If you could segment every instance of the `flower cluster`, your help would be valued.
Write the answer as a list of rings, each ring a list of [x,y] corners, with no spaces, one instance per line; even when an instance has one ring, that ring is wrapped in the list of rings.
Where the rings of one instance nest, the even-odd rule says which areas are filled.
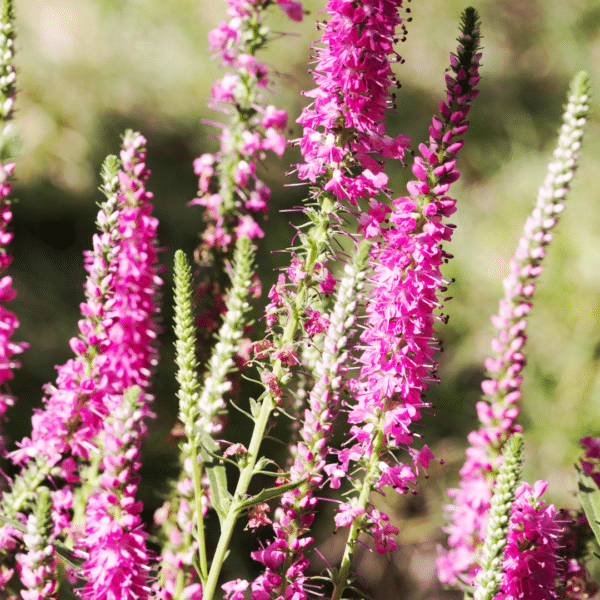
[[[304,109],[298,121],[304,126],[300,146],[305,162],[298,166],[298,177],[318,186],[320,192],[330,191],[338,201],[357,207],[357,199],[375,197],[386,188],[388,178],[382,171],[384,164],[376,155],[402,160],[409,141],[404,135],[392,139],[385,134],[384,118],[391,105],[390,86],[398,84],[391,69],[390,56],[398,62],[402,61],[394,49],[398,27],[406,34],[404,20],[398,12],[409,12],[402,8],[403,0],[364,0],[352,3],[341,0],[330,0],[326,6],[330,19],[323,25],[322,45],[316,48],[316,63],[314,77],[317,87],[304,95],[314,99],[313,104]]]
[[[157,219],[152,216],[151,193],[144,188],[149,173],[145,165],[145,139],[140,134],[129,131],[125,134],[120,159],[109,157],[104,166],[104,191],[108,198],[98,214],[98,226],[102,232],[93,238],[94,251],[85,253],[85,267],[89,274],[85,286],[87,301],[81,304],[80,336],[69,340],[76,357],[59,367],[56,385],[47,384],[44,409],[36,411],[33,417],[31,438],[24,438],[11,456],[24,467],[12,490],[1,497],[4,515],[13,516],[36,498],[36,489],[48,475],[64,480],[67,485],[80,482],[93,489],[98,483],[96,470],[84,466],[101,458],[108,415],[119,413],[125,391],[132,386],[139,386],[143,393],[143,403],[139,408],[137,437],[142,437],[147,432],[142,419],[151,415],[147,404],[152,398],[147,391],[153,371],[158,361],[157,338],[157,291],[161,281],[156,274],[157,250],[155,244]]]
[[[23,536],[24,545],[27,551],[19,553],[16,558],[17,571],[25,589],[21,593],[23,600],[56,600],[58,591],[58,584],[56,576],[57,556],[54,548],[51,544],[57,533],[51,519],[52,502],[50,493],[47,488],[40,488],[36,508],[34,512],[27,517],[27,531]]]
[[[540,499],[548,484],[544,481],[537,481],[533,488],[523,481],[515,494],[515,500],[512,505],[503,562],[503,576],[501,584],[502,593],[495,597],[499,600],[511,600],[515,598],[525,598],[533,600],[549,600],[557,597],[555,581],[559,574],[558,563],[558,549],[563,527],[557,520],[557,514],[554,505],[548,505]]]
[[[271,2],[267,0],[238,1],[228,0],[230,21],[220,23],[208,36],[210,48],[221,61],[222,66],[232,69],[212,86],[212,107],[228,115],[228,124],[216,124],[223,129],[219,134],[220,150],[215,153],[205,153],[194,161],[194,172],[199,178],[198,196],[188,204],[204,206],[205,227],[201,235],[202,241],[196,252],[196,260],[204,270],[204,276],[197,288],[197,294],[202,303],[202,309],[197,318],[199,328],[203,335],[202,344],[209,348],[212,334],[218,328],[218,318],[225,310],[222,292],[223,284],[220,277],[215,277],[214,269],[220,269],[222,260],[231,258],[232,243],[238,237],[261,238],[265,235],[253,215],[267,212],[271,193],[269,187],[257,176],[257,167],[265,157],[266,151],[272,151],[281,158],[286,146],[286,139],[283,133],[287,123],[287,113],[271,104],[266,105],[264,93],[269,84],[269,73],[266,65],[258,61],[255,55],[271,39],[272,34],[262,20],[262,14]],[[302,19],[301,3],[287,0],[278,3],[295,22]]]
[[[12,218],[9,197],[12,185],[10,180],[14,172],[15,164],[9,157],[13,155],[15,136],[14,128],[11,122],[14,110],[16,83],[16,73],[13,65],[14,41],[14,32],[12,2],[5,2],[1,8],[0,43],[0,212],[0,421],[0,427],[8,407],[13,404],[14,399],[6,383],[13,378],[13,370],[20,366],[15,357],[30,346],[23,342],[18,343],[10,340],[19,325],[16,315],[5,307],[5,303],[15,298],[16,292],[12,286],[12,278],[5,273],[13,260],[7,249],[14,235],[7,230]],[[5,440],[0,429],[0,458],[6,454]]]
[[[573,80],[553,162],[549,164],[547,176],[539,191],[536,206],[526,222],[523,235],[510,262],[510,273],[504,280],[505,297],[500,301],[499,314],[491,318],[499,333],[492,342],[493,358],[487,359],[485,365],[491,377],[481,383],[486,400],[478,402],[476,411],[483,427],[467,436],[471,446],[467,451],[467,459],[460,472],[461,476],[460,488],[448,491],[448,495],[454,499],[454,505],[448,507],[452,520],[449,527],[448,552],[442,552],[438,560],[438,574],[443,583],[453,584],[460,579],[470,584],[477,571],[476,551],[483,539],[493,483],[499,464],[503,444],[513,432],[520,431],[521,427],[514,423],[519,411],[515,403],[520,399],[521,371],[525,363],[523,348],[526,338],[527,316],[531,309],[536,279],[542,271],[541,263],[546,253],[545,247],[553,240],[551,231],[558,221],[558,215],[562,212],[571,180],[574,174],[588,108],[588,80],[584,73]]]
[[[155,271],[157,256],[155,241],[158,220],[152,216],[151,194],[143,186],[150,173],[145,166],[145,139],[139,134],[127,132],[121,153],[122,169],[116,170],[114,160],[105,172],[107,200],[98,214],[98,224],[103,233],[93,236],[94,251],[85,253],[85,267],[89,274],[85,287],[87,301],[80,306],[83,318],[79,322],[80,336],[70,339],[70,346],[77,356],[58,368],[56,383],[46,385],[45,409],[36,411],[32,421],[32,437],[23,439],[13,457],[16,462],[26,463],[36,456],[45,456],[50,467],[56,464],[70,451],[72,455],[88,459],[96,437],[102,429],[103,419],[115,407],[120,405],[123,392],[134,384],[146,390],[157,361],[156,291],[161,282]],[[63,462],[64,475],[70,477],[75,465],[71,457]]]
[[[416,160],[413,170],[419,179],[407,185],[411,196],[393,201],[394,209],[372,202],[369,215],[372,219],[364,234],[370,237],[380,234],[371,254],[373,273],[370,282],[372,288],[366,306],[367,318],[361,338],[361,353],[358,358],[360,375],[350,383],[353,399],[349,406],[351,444],[338,453],[339,464],[329,466],[333,487],[339,487],[341,477],[349,477],[352,462],[360,464],[366,473],[365,483],[379,490],[389,485],[402,494],[411,488],[419,471],[427,468],[433,456],[426,445],[420,450],[410,448],[413,442],[412,423],[419,419],[424,403],[422,394],[434,380],[435,361],[434,354],[438,345],[434,329],[435,320],[443,317],[433,314],[443,305],[437,296],[444,292],[448,283],[441,274],[440,267],[449,256],[442,248],[442,242],[451,240],[452,227],[441,222],[455,211],[455,201],[445,195],[459,174],[455,169],[456,155],[463,143],[455,137],[462,135],[468,126],[469,103],[477,94],[479,54],[479,26],[476,13],[468,9],[464,18],[457,56],[450,61],[457,76],[446,76],[447,98],[441,104],[441,117],[434,117],[428,146],[422,144],[420,149],[424,158]],[[365,525],[375,538],[376,548],[383,553],[393,546],[385,516],[376,520],[364,505]],[[392,451],[400,446],[406,449],[413,465],[394,459]],[[364,484],[356,482],[358,489]]]
[[[81,568],[81,575],[86,582],[80,592],[82,600],[145,600],[148,596],[149,553],[146,547],[146,536],[141,517],[142,503],[134,499],[139,478],[136,474],[140,467],[140,453],[141,437],[145,429],[142,420],[146,411],[144,395],[140,387],[134,386],[125,392],[121,405],[113,407],[109,417],[104,419],[102,431],[98,437],[98,446],[102,456],[100,467],[99,487],[87,498],[85,534],[77,540],[77,548],[86,558]]]

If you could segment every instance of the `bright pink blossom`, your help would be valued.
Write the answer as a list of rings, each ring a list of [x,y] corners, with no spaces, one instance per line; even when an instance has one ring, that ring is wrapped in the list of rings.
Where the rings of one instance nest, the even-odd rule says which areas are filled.
[[[539,500],[548,484],[543,481],[537,481],[533,488],[524,482],[518,488],[512,505],[506,544],[504,551],[502,589],[502,594],[496,597],[500,600],[516,600],[522,598],[534,600],[550,600],[558,597],[555,587],[555,581],[558,575],[558,553],[560,538],[563,532],[563,525],[557,520],[555,507]]]

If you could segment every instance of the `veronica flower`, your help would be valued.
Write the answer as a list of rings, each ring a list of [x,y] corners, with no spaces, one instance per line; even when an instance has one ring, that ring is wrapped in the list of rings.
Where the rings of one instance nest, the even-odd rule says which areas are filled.
[[[22,600],[56,600],[58,593],[58,583],[56,577],[57,554],[52,544],[56,536],[51,519],[52,503],[50,493],[47,488],[41,487],[38,492],[38,500],[34,512],[27,517],[27,532],[22,536],[26,551],[19,553],[16,558],[17,570],[24,588],[21,592]]]
[[[357,252],[352,264],[347,265],[332,312],[326,317],[329,324],[324,340],[322,357],[317,361],[314,371],[317,378],[310,393],[302,425],[298,433],[298,442],[294,453],[295,459],[290,469],[290,482],[303,482],[297,489],[283,494],[277,520],[273,527],[277,538],[261,550],[250,555],[265,566],[265,572],[251,584],[251,599],[275,597],[294,598],[298,600],[307,598],[307,587],[308,579],[304,572],[309,563],[303,552],[314,540],[309,533],[315,514],[318,497],[316,493],[326,477],[324,470],[334,423],[340,408],[340,392],[343,388],[351,344],[357,318],[357,309],[366,277],[366,263],[370,244],[363,243]],[[239,579],[234,586],[230,583],[222,586],[228,595],[241,587]]]
[[[136,474],[141,464],[140,459],[141,438],[145,430],[142,420],[146,411],[143,391],[138,386],[134,386],[125,393],[120,405],[114,407],[110,415],[103,420],[103,430],[98,437],[98,445],[101,456],[99,487],[87,499],[85,532],[77,541],[77,549],[88,553],[81,569],[81,575],[87,583],[77,592],[85,600],[143,600],[147,598],[150,590],[147,580],[149,572],[149,555],[146,545],[146,536],[141,517],[142,503],[134,499],[139,478]]]
[[[384,157],[402,160],[409,141],[403,134],[394,139],[386,135],[384,121],[386,111],[393,107],[393,100],[388,87],[398,84],[389,63],[403,61],[393,48],[396,40],[406,32],[401,0],[369,0],[352,3],[338,0],[330,0],[327,4],[328,20],[319,25],[323,35],[315,50],[315,68],[312,75],[318,87],[304,94],[314,101],[303,110],[298,122],[303,126],[303,137],[293,143],[300,146],[304,162],[297,166],[298,177],[310,184],[310,201],[304,209],[312,226],[302,237],[302,247],[291,251],[291,265],[286,271],[288,282],[282,275],[276,289],[271,291],[272,302],[267,306],[267,323],[273,327],[278,321],[282,328],[288,327],[290,312],[297,312],[307,335],[313,335],[315,310],[321,313],[327,309],[326,302],[334,290],[335,282],[329,271],[328,260],[332,257],[331,242],[342,219],[339,212],[350,210],[360,218],[362,211],[357,200],[389,194],[387,176],[383,173]]]
[[[369,490],[391,486],[401,494],[411,489],[419,472],[426,469],[433,456],[426,445],[419,450],[413,448],[412,424],[420,418],[422,408],[426,406],[421,394],[434,382],[436,339],[433,323],[444,318],[434,313],[443,306],[438,296],[446,291],[448,281],[441,276],[440,267],[449,258],[440,245],[451,238],[452,226],[442,222],[454,212],[455,201],[445,195],[451,183],[457,180],[456,155],[463,142],[456,138],[464,133],[469,123],[466,119],[471,101],[477,94],[479,52],[479,26],[477,14],[473,9],[466,9],[458,51],[451,61],[455,76],[446,76],[447,99],[440,104],[441,115],[433,120],[429,144],[419,146],[423,158],[416,161],[413,170],[418,179],[407,186],[411,196],[393,201],[395,211],[373,203],[368,215],[381,224],[374,229],[379,237],[373,247],[371,258],[373,270],[366,307],[367,316],[361,340],[359,358],[360,376],[351,382],[353,400],[348,403],[350,436],[345,448],[338,452],[338,462],[327,466],[333,487],[339,487],[342,476],[352,480],[358,502],[351,509],[361,508],[362,516],[352,521],[341,571],[336,583],[336,598],[341,594],[348,575],[351,555],[359,532],[366,531],[373,535],[377,551],[383,553],[396,548],[392,536],[398,530],[390,525],[387,516],[369,505]],[[406,450],[410,462],[403,462],[392,453],[398,446]],[[350,477],[357,463],[365,477],[361,480]]]
[[[3,3],[0,9],[0,170],[0,381],[0,427],[7,411],[14,401],[7,382],[13,378],[13,370],[21,365],[14,357],[29,347],[27,343],[10,341],[19,324],[16,315],[5,307],[5,303],[15,298],[16,292],[12,286],[12,278],[5,274],[12,260],[7,248],[14,235],[7,230],[12,218],[9,195],[12,187],[11,180],[16,164],[6,158],[12,154],[15,135],[13,126],[10,122],[13,116],[16,91],[16,73],[12,63],[14,54],[14,22],[12,0]],[[4,456],[6,452],[6,444],[0,428],[0,456]]]
[[[552,240],[552,230],[558,222],[574,174],[588,109],[588,78],[581,72],[572,82],[557,146],[545,180],[539,191],[536,206],[526,221],[524,231],[510,265],[510,273],[504,280],[505,297],[500,302],[498,315],[492,317],[492,323],[499,332],[492,342],[493,356],[485,361],[490,378],[481,383],[486,400],[477,403],[477,411],[482,427],[467,436],[471,446],[467,451],[467,459],[460,472],[461,480],[459,489],[448,490],[448,495],[454,499],[454,504],[448,507],[452,522],[447,529],[449,551],[442,551],[438,560],[438,576],[443,583],[453,584],[460,580],[470,584],[477,571],[476,552],[483,538],[492,490],[491,486],[498,468],[502,446],[512,433],[521,429],[515,422],[519,410],[515,403],[520,399],[521,371],[525,363],[523,349],[526,339],[527,314],[531,310],[536,278],[543,272],[541,264],[546,252],[545,248]]]
[[[85,254],[85,267],[89,274],[85,287],[87,301],[81,304],[80,337],[71,338],[70,345],[76,356],[58,369],[56,384],[45,386],[45,409],[36,411],[32,419],[32,436],[24,439],[12,456],[14,461],[24,465],[11,490],[2,496],[1,508],[4,515],[13,517],[35,498],[36,490],[47,476],[63,479],[68,485],[79,481],[78,461],[84,464],[98,456],[97,436],[104,435],[105,417],[120,410],[124,391],[136,384],[143,390],[144,404],[140,406],[139,437],[146,434],[142,418],[151,414],[147,404],[153,397],[146,392],[157,360],[156,291],[161,282],[156,273],[157,253],[155,243],[157,220],[152,216],[151,193],[144,188],[149,173],[145,165],[145,139],[140,134],[129,131],[124,136],[121,164],[114,156],[107,159],[103,174],[107,202],[102,205],[98,217],[101,234],[94,236],[94,251]],[[84,483],[93,487],[97,481],[89,480]],[[82,474],[92,474],[90,470],[81,469]]]
[[[556,588],[556,580],[559,574],[559,546],[563,532],[563,524],[558,521],[555,507],[540,500],[548,484],[544,481],[537,481],[533,488],[524,482],[517,489],[511,511],[502,566],[503,574],[501,585],[501,593],[495,597],[501,600],[509,600],[523,598],[534,600],[548,600],[559,597]]]
[[[516,433],[508,441],[506,445],[493,494],[491,501],[490,511],[480,560],[481,568],[477,575],[474,597],[477,600],[491,600],[499,591],[502,578],[504,553],[509,527],[509,516],[515,501],[516,491],[521,479],[523,456],[523,441],[521,433]]]
[[[155,271],[157,256],[155,242],[157,219],[152,216],[151,194],[143,186],[150,173],[145,166],[145,139],[138,133],[126,132],[121,153],[123,168],[117,171],[114,162],[105,172],[109,196],[98,216],[98,224],[104,233],[94,236],[94,251],[85,253],[85,265],[89,275],[85,285],[87,301],[81,304],[82,319],[79,323],[80,337],[71,339],[70,344],[76,356],[58,369],[56,385],[46,385],[45,410],[37,410],[32,420],[32,437],[19,443],[20,449],[12,454],[16,462],[25,462],[38,455],[46,456],[49,465],[55,465],[67,451],[87,459],[94,446],[94,438],[102,428],[103,417],[119,404],[124,390],[135,384],[147,390],[157,359],[156,288],[162,283]]]
[[[272,2],[264,0],[243,1],[227,0],[230,22],[223,22],[209,33],[209,45],[215,56],[221,59],[221,65],[231,69],[213,86],[210,106],[229,116],[228,124],[216,124],[222,129],[219,134],[220,150],[215,153],[205,153],[194,161],[194,171],[199,178],[198,196],[188,204],[204,206],[205,228],[201,235],[202,241],[196,252],[196,260],[203,268],[203,279],[198,286],[198,298],[201,302],[197,321],[203,337],[201,347],[210,348],[212,335],[217,330],[219,318],[224,309],[222,290],[226,285],[221,275],[213,271],[221,269],[221,263],[230,259],[235,240],[240,237],[259,239],[265,235],[255,217],[267,213],[271,190],[260,178],[256,170],[269,150],[281,157],[287,144],[284,132],[287,122],[287,113],[266,102],[265,93],[271,80],[267,66],[256,59],[256,55],[273,36],[263,19],[263,14]],[[278,4],[294,21],[302,19],[301,3],[287,0]],[[209,352],[201,350],[201,363],[206,361]]]

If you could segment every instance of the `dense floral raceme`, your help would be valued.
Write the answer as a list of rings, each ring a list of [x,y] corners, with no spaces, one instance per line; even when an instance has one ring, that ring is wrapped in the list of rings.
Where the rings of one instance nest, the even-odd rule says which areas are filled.
[[[89,458],[96,436],[102,429],[102,419],[120,404],[123,391],[135,384],[147,390],[157,359],[156,289],[162,283],[156,274],[157,253],[155,245],[157,219],[152,216],[151,194],[143,186],[150,173],[145,166],[145,140],[141,135],[130,132],[125,137],[121,158],[123,165],[110,183],[115,188],[97,217],[102,233],[94,236],[94,250],[85,254],[85,265],[89,275],[85,286],[87,301],[81,304],[82,318],[79,322],[80,336],[71,339],[70,344],[77,357],[58,368],[56,384],[46,386],[45,409],[36,411],[32,421],[32,437],[23,439],[13,457],[16,462],[27,462],[37,455],[46,455],[49,464],[54,465],[70,451],[73,456]],[[67,470],[75,466],[67,457],[64,476],[72,476]]]
[[[151,414],[147,404],[153,398],[147,392],[152,374],[158,360],[156,315],[158,286],[162,283],[156,274],[157,252],[155,244],[157,219],[152,216],[151,193],[144,188],[149,173],[145,165],[145,139],[139,134],[128,131],[125,136],[120,161],[111,156],[105,163],[103,190],[108,198],[98,214],[99,234],[93,238],[94,250],[85,254],[85,267],[89,274],[85,287],[87,301],[81,304],[80,337],[71,338],[70,345],[77,356],[58,368],[56,384],[46,386],[45,407],[33,415],[31,438],[24,438],[12,455],[14,461],[24,467],[11,492],[2,497],[3,514],[14,515],[28,502],[35,499],[35,488],[50,474],[55,482],[63,478],[68,485],[79,481],[93,489],[98,484],[96,471],[84,468],[89,459],[93,462],[102,457],[108,415],[120,413],[125,391],[135,384],[141,389],[143,401],[138,408],[136,440],[145,435],[146,429],[143,419]]]
[[[336,282],[330,271],[329,262],[334,257],[331,249],[335,235],[344,226],[340,211],[350,211],[360,219],[365,215],[359,199],[375,202],[374,198],[382,194],[389,198],[388,179],[383,171],[385,158],[402,160],[409,141],[404,135],[391,138],[385,134],[384,114],[393,108],[393,99],[389,87],[399,85],[391,68],[391,62],[403,62],[393,47],[396,41],[406,33],[401,0],[363,0],[356,2],[332,0],[327,3],[328,20],[318,25],[323,35],[315,49],[315,66],[313,76],[317,87],[304,95],[313,99],[313,103],[304,109],[298,121],[303,127],[303,137],[294,143],[299,145],[304,162],[297,166],[298,177],[309,184],[311,201],[303,209],[312,225],[311,229],[301,236],[302,245],[291,250],[291,264],[270,291],[266,318],[268,326],[290,330],[290,314],[294,323],[297,314],[306,335],[311,339],[323,333],[327,326],[322,316],[335,289]]]
[[[28,343],[12,341],[12,337],[19,324],[16,315],[5,307],[5,303],[15,298],[16,292],[12,286],[12,278],[5,274],[12,261],[8,248],[13,236],[8,227],[12,219],[9,196],[11,192],[12,184],[10,180],[14,172],[15,164],[12,160],[7,160],[6,156],[12,156],[14,152],[15,132],[11,122],[13,117],[16,85],[16,73],[13,65],[14,41],[14,31],[12,5],[9,3],[2,7],[2,18],[0,26],[0,234],[0,458],[6,454],[6,445],[2,431],[2,422],[9,407],[15,402],[6,382],[13,378],[13,370],[20,366],[15,357],[29,347]]]
[[[23,600],[56,600],[58,591],[58,584],[56,573],[58,563],[56,551],[51,544],[60,530],[60,526],[52,522],[51,513],[53,508],[51,494],[48,489],[43,487],[38,490],[38,500],[34,512],[28,516],[26,532],[23,536],[23,540],[26,552],[17,553],[16,562],[17,570],[24,588],[21,593]],[[56,498],[61,496],[61,490],[52,494]]]
[[[540,500],[548,484],[543,481],[537,481],[533,488],[523,482],[516,492],[512,507],[504,551],[503,568],[504,573],[501,585],[502,593],[495,597],[499,600],[510,600],[520,598],[535,600],[549,600],[557,597],[555,581],[559,573],[558,566],[558,549],[563,529],[562,523],[558,522],[555,507]]]
[[[384,164],[377,156],[402,160],[409,141],[403,134],[393,139],[385,134],[384,118],[387,109],[392,107],[389,87],[398,84],[390,66],[391,60],[402,62],[394,49],[398,27],[405,33],[404,19],[399,14],[402,9],[403,0],[366,0],[355,2],[331,0],[327,3],[328,21],[321,25],[323,32],[320,46],[316,47],[314,78],[318,87],[304,95],[314,99],[312,105],[304,109],[298,121],[304,126],[300,146],[305,162],[297,166],[299,178],[319,185],[320,190],[329,191],[340,201],[356,207],[357,199],[377,196],[387,185],[387,177],[382,171]]]
[[[83,600],[145,600],[150,590],[147,580],[150,567],[144,527],[140,514],[143,503],[134,500],[139,478],[136,474],[140,466],[140,437],[146,432],[142,420],[146,412],[144,395],[140,387],[134,386],[126,392],[120,405],[114,406],[110,415],[103,420],[103,429],[96,440],[103,458],[100,467],[99,487],[87,498],[85,532],[78,540],[77,549],[88,553],[80,571],[85,583],[79,593]]]
[[[461,470],[460,488],[447,491],[455,503],[448,507],[452,523],[447,527],[449,551],[442,551],[438,560],[438,575],[443,583],[455,584],[459,579],[471,584],[477,571],[476,552],[483,539],[493,483],[499,464],[502,446],[511,433],[522,428],[514,423],[519,411],[516,404],[521,395],[522,369],[525,363],[523,348],[526,338],[527,316],[531,309],[536,279],[542,271],[541,263],[546,253],[545,247],[551,242],[553,229],[564,206],[570,182],[574,174],[588,108],[589,82],[583,73],[574,78],[570,91],[557,146],[545,180],[539,191],[536,206],[526,222],[523,235],[510,262],[510,273],[504,280],[505,297],[500,302],[498,315],[492,317],[492,323],[499,332],[492,342],[493,357],[485,361],[490,378],[481,383],[486,399],[477,403],[477,411],[482,427],[468,436],[471,446],[467,451],[467,459]]]
[[[358,356],[359,376],[350,383],[353,399],[348,404],[351,437],[347,446],[338,453],[339,464],[328,465],[333,487],[340,487],[341,479],[348,477],[357,462],[366,473],[364,482],[354,482],[358,489],[367,484],[379,490],[388,485],[403,494],[412,487],[418,472],[427,468],[432,455],[426,444],[419,450],[413,448],[412,424],[420,418],[424,402],[421,395],[435,380],[435,352],[438,346],[434,323],[445,318],[435,312],[444,306],[439,296],[446,291],[448,282],[439,269],[450,256],[442,249],[442,243],[450,241],[453,226],[442,222],[455,211],[455,200],[445,195],[459,174],[455,167],[457,154],[463,143],[458,137],[465,133],[469,123],[466,119],[479,77],[479,25],[476,13],[469,9],[464,16],[458,52],[450,61],[455,76],[446,75],[446,99],[440,103],[440,117],[434,117],[428,145],[422,144],[420,150],[423,157],[415,160],[413,171],[419,180],[408,183],[409,196],[394,200],[392,209],[381,203],[372,202],[367,218],[361,222],[365,236],[375,238],[371,255],[373,274],[370,281],[372,287],[366,306],[367,316],[359,347],[362,353]],[[364,505],[362,509],[365,528],[374,535],[376,550],[383,553],[395,548],[394,529],[383,514]],[[392,452],[399,447],[405,449],[407,462],[400,460]],[[355,510],[357,506],[343,504],[340,517]]]
[[[229,71],[212,86],[210,107],[229,116],[228,122],[223,124],[210,122],[221,129],[218,135],[220,150],[215,153],[204,153],[194,161],[194,171],[199,178],[198,196],[188,204],[204,207],[205,227],[201,234],[202,242],[196,251],[195,259],[203,269],[197,291],[201,309],[197,317],[201,345],[210,348],[212,335],[218,327],[221,314],[225,312],[222,275],[216,276],[214,269],[221,269],[223,260],[230,260],[235,239],[244,236],[252,239],[265,237],[256,219],[257,214],[266,215],[272,190],[259,178],[257,170],[269,150],[281,158],[287,143],[284,133],[287,122],[287,112],[267,102],[267,94],[271,81],[267,65],[258,61],[256,55],[274,36],[263,20],[263,15],[272,2],[265,0],[244,1],[228,0],[230,21],[220,23],[208,36],[210,48]],[[293,21],[302,20],[302,7],[300,1],[280,0],[279,4]],[[201,362],[205,362],[206,351],[201,349]]]

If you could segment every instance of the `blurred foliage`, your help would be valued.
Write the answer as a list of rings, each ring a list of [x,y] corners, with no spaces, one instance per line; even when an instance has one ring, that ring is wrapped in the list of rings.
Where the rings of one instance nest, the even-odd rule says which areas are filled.
[[[221,72],[207,52],[206,33],[225,17],[225,5],[215,0],[25,0],[16,0],[18,81],[17,124],[24,146],[16,170],[12,275],[19,295],[12,305],[22,323],[15,338],[32,344],[11,387],[20,400],[10,413],[10,432],[15,440],[29,433],[31,408],[41,406],[41,384],[55,379],[54,367],[71,357],[67,340],[77,332],[78,305],[83,299],[83,250],[90,247],[98,201],[99,169],[105,154],[116,153],[125,127],[139,130],[148,138],[148,163],[153,172],[147,187],[155,193],[155,213],[159,218],[163,263],[169,271],[175,249],[193,252],[202,226],[199,207],[186,207],[198,188],[191,161],[203,152],[215,150],[214,127],[201,121],[221,118],[206,108],[212,82]],[[456,256],[445,272],[455,279],[445,310],[451,317],[448,325],[439,327],[446,351],[440,356],[440,384],[429,393],[437,416],[424,419],[422,436],[446,465],[432,467],[429,481],[419,485],[419,495],[401,501],[387,498],[402,521],[400,539],[404,550],[380,563],[367,551],[359,555],[359,569],[369,573],[368,585],[383,581],[393,590],[413,599],[440,594],[433,572],[433,548],[440,540],[445,487],[456,484],[468,433],[476,425],[475,408],[492,331],[488,317],[496,310],[508,264],[551,157],[569,79],[577,70],[586,69],[596,90],[600,89],[600,9],[596,0],[485,0],[476,5],[481,15],[484,50],[481,91],[471,112],[472,124],[458,162],[463,175],[451,193],[460,200],[455,237],[448,250]],[[521,421],[525,428],[526,457],[525,478],[550,480],[549,497],[561,506],[576,506],[574,469],[580,436],[600,434],[600,202],[594,175],[600,171],[600,132],[597,120],[589,122],[579,170],[537,288],[528,344]],[[395,70],[403,86],[397,93],[397,113],[389,118],[389,133],[409,135],[415,147],[426,138],[430,120],[441,97],[449,52],[455,49],[459,15],[465,4],[454,0],[418,0],[412,3],[408,39],[397,48],[406,62]],[[310,44],[318,37],[313,24],[324,4],[311,0],[304,3],[310,13],[301,25],[292,23],[275,7],[270,25],[280,33],[262,58],[277,75],[272,79],[273,103],[289,110],[293,138],[302,133],[295,121],[306,101],[299,92],[313,87],[307,65]],[[143,497],[149,508],[158,506],[166,475],[174,474],[176,450],[166,439],[176,415],[172,361],[171,275],[165,272],[163,360],[157,380],[156,420],[145,448]],[[300,156],[290,148],[282,163],[269,158],[263,176],[274,191],[267,235],[258,255],[264,298],[286,256],[270,252],[290,245],[293,235],[289,213],[278,214],[303,202],[302,187],[286,187],[285,171]],[[399,196],[410,173],[390,164],[390,181]],[[323,555],[331,561],[344,542],[328,530]],[[239,567],[252,569],[247,552]],[[255,535],[243,534],[245,543],[254,544]],[[592,100],[592,115],[598,114],[598,100]]]

